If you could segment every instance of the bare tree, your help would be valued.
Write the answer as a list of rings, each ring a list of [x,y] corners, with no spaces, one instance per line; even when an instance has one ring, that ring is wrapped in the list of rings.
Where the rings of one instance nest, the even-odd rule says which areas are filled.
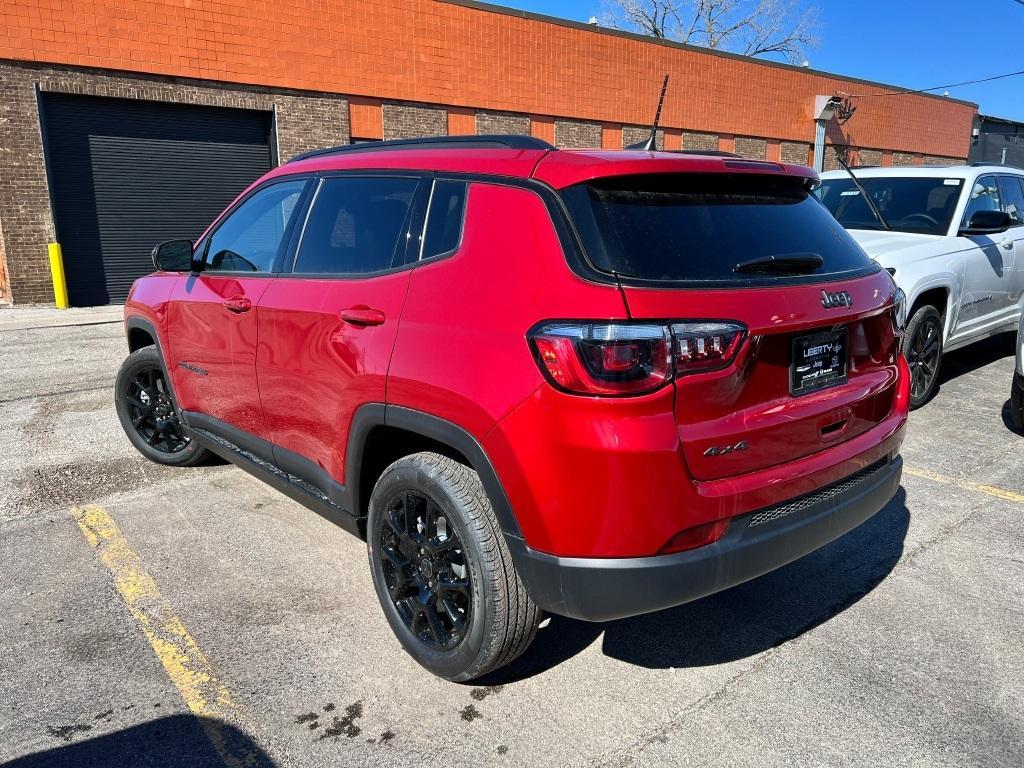
[[[601,25],[714,49],[720,49],[752,56],[779,56],[796,64],[802,61],[805,49],[817,46],[815,31],[818,22],[816,9],[799,0],[604,0],[605,11],[600,20]]]

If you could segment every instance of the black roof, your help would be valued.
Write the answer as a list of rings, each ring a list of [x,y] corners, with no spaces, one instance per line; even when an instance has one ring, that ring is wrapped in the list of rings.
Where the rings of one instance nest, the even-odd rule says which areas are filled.
[[[292,158],[287,162],[294,162],[314,157],[343,153],[435,149],[520,149],[557,150],[554,146],[538,138],[525,135],[464,135],[462,136],[438,136],[395,140],[362,142],[314,150],[302,153]]]

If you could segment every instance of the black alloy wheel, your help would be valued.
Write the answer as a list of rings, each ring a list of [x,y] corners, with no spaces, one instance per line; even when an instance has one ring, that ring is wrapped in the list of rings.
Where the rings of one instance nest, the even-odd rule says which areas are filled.
[[[910,405],[912,409],[919,407],[929,400],[936,389],[942,356],[942,317],[933,306],[923,306],[915,313],[908,324],[904,346],[904,353],[911,373],[910,392]]]
[[[412,635],[429,647],[442,651],[452,650],[462,641],[471,618],[472,604],[472,589],[463,545],[447,515],[436,502],[421,491],[408,489],[395,494],[387,504],[380,543],[377,549],[390,599]]]
[[[505,538],[479,475],[470,466],[435,452],[418,452],[398,458],[378,476],[368,503],[366,526],[368,559],[374,588],[388,623],[404,650],[426,669],[444,679],[459,682],[473,680],[516,659],[533,641],[541,615],[518,575]]]
[[[156,365],[137,369],[125,396],[131,424],[145,443],[157,451],[168,454],[178,454],[188,447],[190,439],[183,431],[175,408],[171,400],[162,369]]]
[[[160,354],[153,345],[133,351],[124,362],[119,370],[115,386],[115,407],[126,436],[139,452],[152,461],[169,466],[193,466],[209,459],[210,453],[195,441],[181,421]]]

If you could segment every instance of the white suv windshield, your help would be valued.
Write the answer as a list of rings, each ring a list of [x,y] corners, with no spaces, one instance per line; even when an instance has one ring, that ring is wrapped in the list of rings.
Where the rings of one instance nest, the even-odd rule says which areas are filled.
[[[943,235],[947,233],[963,184],[962,179],[935,177],[904,177],[868,178],[858,177],[859,181],[870,196],[892,230],[917,234]],[[825,179],[815,193],[841,224],[848,229],[884,229],[850,178]]]

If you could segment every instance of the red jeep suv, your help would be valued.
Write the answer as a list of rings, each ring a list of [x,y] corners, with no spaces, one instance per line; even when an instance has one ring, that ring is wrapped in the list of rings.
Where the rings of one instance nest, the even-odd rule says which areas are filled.
[[[900,350],[904,303],[889,274],[869,259],[810,192],[818,178],[810,168],[733,157],[645,151],[559,150],[533,137],[476,136],[362,144],[310,152],[268,173],[245,191],[197,241],[167,241],[153,250],[158,272],[136,281],[125,308],[129,356],[115,383],[117,411],[130,440],[148,459],[185,467],[217,453],[367,541],[373,583],[389,623],[406,650],[429,671],[455,681],[471,680],[513,660],[530,644],[543,611],[600,622],[675,606],[739,584],[799,558],[854,528],[886,504],[899,486],[909,378]]]

